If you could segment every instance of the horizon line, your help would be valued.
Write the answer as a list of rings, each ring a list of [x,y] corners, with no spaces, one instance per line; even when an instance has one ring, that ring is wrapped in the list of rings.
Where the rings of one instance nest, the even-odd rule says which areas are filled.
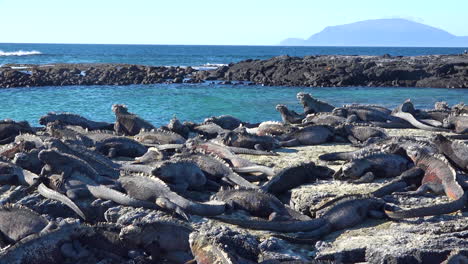
[[[345,47],[356,48],[468,48],[468,46],[360,46],[356,45],[346,46],[324,45],[317,45],[319,46],[311,45],[290,45],[268,44],[206,44],[154,44],[132,43],[64,43],[58,42],[54,43],[48,42],[0,42],[0,44],[19,44],[58,45],[102,45],[141,46],[230,46],[234,47],[238,46],[263,47],[317,47],[334,47],[341,48]]]

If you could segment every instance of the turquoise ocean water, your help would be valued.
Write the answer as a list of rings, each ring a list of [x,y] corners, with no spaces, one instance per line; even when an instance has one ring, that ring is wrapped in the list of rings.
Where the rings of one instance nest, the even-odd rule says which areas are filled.
[[[222,85],[214,84],[160,84],[155,85],[119,86],[91,86],[51,87],[0,89],[0,119],[9,118],[17,120],[26,120],[37,126],[39,117],[49,111],[66,111],[78,113],[94,120],[113,121],[114,117],[110,107],[114,103],[123,103],[129,106],[130,111],[137,113],[157,125],[166,124],[174,114],[181,120],[201,121],[206,117],[214,115],[231,114],[246,121],[255,122],[267,120],[279,120],[280,116],[275,110],[275,104],[284,103],[296,111],[301,111],[301,107],[295,97],[298,91],[304,91],[338,106],[350,103],[379,104],[392,108],[410,97],[418,108],[431,108],[436,101],[446,101],[450,104],[468,101],[468,90],[462,89],[346,87],[342,88],[276,87]],[[386,53],[397,56],[436,54],[458,54],[463,52],[464,48],[417,48],[321,47],[197,46],[97,45],[22,44],[0,44],[0,64],[15,63],[36,63],[40,64],[61,63],[129,63],[149,65],[198,66],[209,64],[226,64],[250,58],[263,59],[281,55],[299,56],[325,54],[368,55],[382,55]]]

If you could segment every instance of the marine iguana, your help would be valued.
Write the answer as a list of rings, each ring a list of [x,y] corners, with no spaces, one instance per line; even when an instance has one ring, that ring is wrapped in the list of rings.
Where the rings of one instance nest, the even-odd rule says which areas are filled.
[[[350,105],[346,105],[342,107],[333,109],[332,113],[337,116],[346,117],[344,118],[354,115],[360,120],[368,122],[372,121],[383,122],[395,120],[396,118],[392,117],[389,109],[380,106],[374,105],[361,105],[354,104]]]
[[[256,238],[248,234],[244,234],[236,232],[224,227],[218,228],[219,227],[211,228],[204,225],[198,231],[190,233],[189,241],[192,253],[197,264],[210,264],[214,263],[225,264],[251,264],[258,263],[259,247],[258,249],[259,243]]]
[[[467,206],[468,206],[468,194],[466,191],[461,197],[456,200],[446,203],[433,205],[416,208],[408,209],[403,210],[397,207],[392,205],[386,204],[385,209],[385,214],[391,219],[402,219],[420,217],[447,214],[455,212],[461,210]]]
[[[279,137],[280,142],[281,146],[286,147],[293,147],[303,145],[316,145],[324,143],[332,139],[334,135],[334,131],[332,127],[315,125],[313,126],[309,126]]]
[[[248,134],[246,131],[238,132],[231,131],[224,134],[220,135],[217,140],[221,142],[225,145],[228,146],[261,150],[265,150],[269,151],[280,147],[280,142],[276,139],[271,136],[260,136]]]
[[[58,149],[55,148],[51,149],[47,149],[40,151],[38,156],[40,160],[46,164],[43,168],[41,172],[42,176],[54,174],[59,174],[65,179],[71,176],[75,172],[79,172],[85,175],[91,179],[99,182],[103,180],[97,171],[92,167],[85,161],[75,156],[65,153],[61,153]]]
[[[217,137],[218,135],[229,132],[231,130],[227,130],[214,123],[203,123],[205,124],[198,125],[193,128],[192,131],[203,136],[204,138],[208,139],[212,139]]]
[[[97,134],[90,137],[95,141],[95,150],[99,152],[112,158],[118,156],[131,157],[133,158],[141,156],[145,154],[148,148],[136,141],[132,139],[125,137],[114,136],[105,134],[101,135]]]
[[[20,122],[16,122],[12,120],[0,120],[0,145],[2,145],[10,143],[14,141],[16,136],[22,133],[34,133],[28,122],[24,121]]]
[[[426,144],[427,142],[427,147],[431,147],[434,151],[438,148],[436,146],[427,141],[423,141],[423,139],[419,139],[412,137],[399,136],[397,137],[388,137],[378,141],[369,145],[356,150],[345,152],[337,152],[327,153],[319,156],[320,160],[328,161],[343,160],[349,161],[355,159],[372,152],[382,151],[388,153],[394,153],[391,150],[397,147],[401,147],[414,144]]]
[[[231,189],[229,190],[221,190],[212,196],[212,200],[222,201],[229,205],[230,209],[239,210],[243,210],[254,216],[265,218],[273,221],[279,219],[288,220],[293,218],[282,202],[269,193],[258,190],[250,189]]]
[[[281,114],[282,119],[285,124],[300,124],[305,117],[305,115],[303,115],[299,114],[292,110],[290,110],[284,105],[280,104],[276,106],[276,110]]]
[[[223,217],[218,216],[213,218],[227,223],[237,225],[245,228],[257,230],[267,230],[285,233],[300,232],[306,232],[302,234],[293,236],[297,239],[317,239],[334,231],[345,229],[361,223],[369,216],[381,216],[380,212],[384,202],[379,199],[372,197],[359,198],[351,197],[352,198],[340,200],[319,218],[303,221],[267,221],[261,220],[239,219]],[[282,238],[280,234],[273,235]]]
[[[188,139],[190,131],[189,127],[183,124],[178,120],[176,116],[174,116],[169,122],[167,126],[167,129],[182,136],[183,138]]]
[[[164,161],[155,166],[155,169],[153,170],[153,174],[162,180],[170,184],[176,190],[184,192],[188,188],[199,188],[205,185],[207,181],[205,174],[201,170],[196,163],[188,159],[172,159],[167,161]]]
[[[328,168],[329,167],[318,166],[313,162],[309,162],[307,163],[303,163],[285,168],[280,171],[272,178],[261,187],[261,189],[267,192],[274,194],[280,194],[290,190],[303,184],[311,183],[319,179],[328,179],[333,175],[334,171]]]
[[[133,136],[139,133],[141,129],[151,130],[156,128],[152,124],[145,120],[139,117],[135,114],[128,112],[127,106],[120,104],[113,104],[112,109],[116,116],[116,121],[114,125],[114,129],[118,134],[122,134],[128,136]]]
[[[60,153],[64,153],[72,155],[85,161],[93,168],[95,169],[98,174],[104,176],[112,178],[119,178],[119,165],[100,153],[86,148],[82,146],[77,145],[67,144],[57,139],[51,138],[44,141],[45,146],[49,149],[57,149]]]
[[[201,152],[184,152],[173,157],[188,159],[196,163],[209,179],[219,182],[227,183],[232,186],[240,186],[240,187],[256,189],[258,188],[258,186],[249,182],[232,170],[226,162],[214,154],[208,154]]]
[[[299,92],[296,97],[304,107],[304,112],[305,114],[309,114],[321,112],[331,112],[335,107],[327,103],[314,98],[309,94],[303,92]]]
[[[413,161],[416,166],[421,168],[426,172],[420,186],[413,194],[419,194],[424,193],[429,190],[439,193],[445,192],[448,197],[453,200],[457,200],[462,196],[464,192],[460,185],[457,182],[456,177],[456,173],[454,169],[443,155],[432,153],[430,149],[424,146],[413,145],[406,150],[407,154]]]
[[[189,242],[189,235],[193,230],[190,226],[171,218],[167,219],[159,219],[153,223],[136,222],[123,228],[122,229],[119,236],[122,241],[142,247],[151,255],[154,262],[162,259],[166,259],[172,263],[184,263],[192,259]]]
[[[85,118],[79,115],[71,113],[59,113],[51,112],[46,115],[41,117],[39,121],[40,124],[46,126],[50,123],[57,122],[62,125],[66,125],[79,126],[86,129],[93,130],[113,130],[114,124],[109,123],[105,122],[96,122]]]
[[[275,121],[267,121],[259,124],[259,126],[255,128],[245,128],[246,132],[251,134],[255,134],[259,136],[263,136],[267,135],[276,136],[292,132],[296,130],[297,130],[297,128],[293,126],[279,122]]]
[[[343,165],[341,169],[334,175],[334,179],[348,179],[348,178],[360,181],[370,182],[376,177],[383,178],[394,177],[399,175],[408,169],[413,165],[405,158],[399,155],[380,152],[370,152],[365,155],[358,157]]]
[[[205,216],[212,216],[222,214],[225,210],[225,203],[201,203],[189,200],[172,191],[163,181],[155,177],[144,175],[125,175],[119,179],[119,180],[128,195],[136,199],[155,202],[159,198],[164,198],[176,205],[184,212],[191,214]],[[174,207],[177,213],[181,214],[177,207]]]
[[[53,227],[53,223],[51,223],[44,217],[38,214],[34,211],[26,207],[18,205],[10,204],[5,205],[0,205],[0,234],[8,241],[3,241],[9,244],[13,244],[30,235],[39,233],[44,232]]]
[[[400,111],[399,111],[392,113],[393,114],[391,115],[402,119],[406,121],[415,127],[424,130],[440,132],[449,132],[449,130],[442,128],[431,126],[425,124],[416,119],[411,113]]]
[[[327,112],[322,113],[309,114],[303,119],[302,123],[305,125],[309,124],[322,125],[332,126],[334,127],[342,124],[346,122],[347,118],[340,116],[332,115],[334,114]]]
[[[66,258],[62,246],[75,240],[89,235],[93,235],[94,231],[92,227],[74,223],[72,224],[66,224],[59,226],[59,228],[46,232],[32,235],[27,238],[22,240],[6,250],[6,251],[0,253],[0,263],[18,264],[37,263],[46,263],[57,264],[64,263]]]
[[[69,128],[62,125],[56,121],[47,124],[46,131],[53,137],[57,139],[59,139],[65,142],[74,144],[79,145],[83,145],[87,147],[92,147],[94,143],[94,142],[83,133],[77,132],[76,130],[72,129]]]
[[[459,168],[465,171],[468,171],[468,144],[458,141],[453,141],[449,139],[441,134],[436,134],[431,140],[436,144],[440,151],[442,153]]]
[[[145,154],[139,157],[135,158],[135,160],[131,163],[134,164],[140,164],[153,166],[158,162],[164,160],[166,156],[165,153],[154,147],[150,147]]]
[[[213,123],[220,126],[221,128],[229,130],[232,130],[240,126],[240,125],[244,123],[240,120],[230,115],[223,115],[215,117],[215,116],[205,119],[203,123],[205,124],[208,123]]]
[[[454,115],[456,114],[450,114],[448,117],[443,120],[443,127],[449,129],[454,129],[455,132],[459,134],[464,134],[468,133],[468,114]]]
[[[79,207],[72,201],[68,197],[49,188],[43,184],[39,176],[29,171],[25,170],[10,163],[0,162],[0,183],[18,184],[30,187],[25,191],[31,190],[37,187],[37,191],[44,197],[50,199],[58,201],[66,205],[71,209],[78,215],[84,219],[86,219],[86,217]]]
[[[12,162],[18,166],[37,174],[39,174],[44,164],[43,162],[39,160],[38,156],[39,152],[43,149],[34,149],[28,152],[22,152],[16,153],[12,160]]]
[[[199,189],[207,183],[206,177],[197,164],[188,159],[183,159],[173,158],[173,159],[152,163],[152,166],[144,165],[123,164],[121,168],[124,171],[135,173],[142,173],[155,176],[161,179],[170,185],[172,189],[182,192],[184,192],[188,189]]]
[[[141,143],[146,144],[184,144],[186,140],[185,138],[178,134],[173,132],[159,129],[154,129],[156,130],[146,131],[141,131],[136,135],[134,137],[135,140]]]
[[[187,141],[186,145],[188,149],[200,151],[206,153],[212,153],[221,158],[227,160],[231,163],[234,168],[236,172],[246,173],[255,172],[260,172],[269,175],[274,175],[274,170],[268,167],[257,165],[253,163],[246,159],[239,157],[226,147],[215,143],[194,138]]]
[[[388,137],[384,130],[376,127],[365,125],[343,124],[335,127],[335,133],[340,136],[347,139],[354,145],[358,146],[363,144],[366,145],[370,142],[374,142],[384,138]]]

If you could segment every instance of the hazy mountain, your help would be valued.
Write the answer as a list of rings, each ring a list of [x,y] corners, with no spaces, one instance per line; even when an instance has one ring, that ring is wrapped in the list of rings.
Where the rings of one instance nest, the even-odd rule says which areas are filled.
[[[293,38],[289,38],[281,42],[280,45],[286,45],[294,46],[298,45],[311,46],[395,46],[444,47],[468,47],[468,37],[459,37],[437,28],[404,19],[378,19],[374,20],[368,20],[337,26],[330,26],[306,39]]]

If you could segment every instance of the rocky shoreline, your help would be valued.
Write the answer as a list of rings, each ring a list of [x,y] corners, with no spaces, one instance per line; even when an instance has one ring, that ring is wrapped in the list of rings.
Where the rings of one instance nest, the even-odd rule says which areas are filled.
[[[386,55],[382,56],[350,56],[324,55],[322,56],[307,56],[302,58],[286,56],[275,57],[267,60],[248,60],[223,66],[213,70],[197,70],[190,67],[157,67],[138,65],[106,64],[65,64],[43,65],[15,65],[11,64],[0,67],[0,87],[62,86],[71,85],[121,85],[167,83],[195,83],[207,81],[221,81],[227,85],[234,81],[247,81],[255,84],[273,86],[297,86],[330,87],[363,86],[388,87],[422,87],[445,88],[468,88],[468,55],[436,55],[403,57]]]
[[[181,83],[193,73],[197,71],[190,67],[158,67],[138,65],[118,64],[65,64],[43,65],[14,65],[11,64],[0,67],[0,88],[19,87],[61,86],[82,85],[122,85],[145,84],[168,83]],[[185,80],[185,82],[193,82],[193,80]]]
[[[237,80],[248,81],[264,85],[283,86],[341,87],[352,86],[399,87],[464,88],[468,88],[468,55],[439,55],[404,57],[400,56],[394,57],[385,54],[384,56],[307,56],[303,58],[296,57],[282,56],[266,60],[248,60],[220,68],[214,71],[197,73],[199,79],[210,80],[224,80],[228,81]]]

